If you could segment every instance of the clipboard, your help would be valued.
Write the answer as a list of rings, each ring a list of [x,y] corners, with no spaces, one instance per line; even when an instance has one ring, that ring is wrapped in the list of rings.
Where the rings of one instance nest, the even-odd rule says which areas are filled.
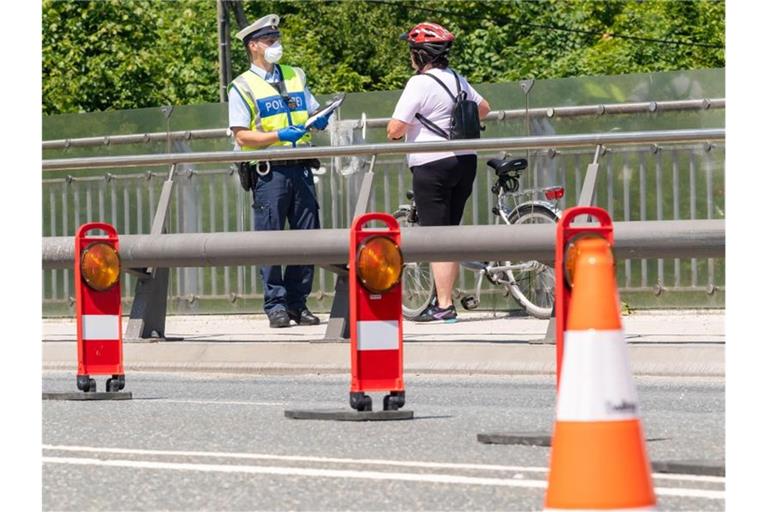
[[[304,126],[308,129],[311,128],[318,118],[329,115],[339,108],[343,102],[345,98],[345,93],[342,92],[335,96],[331,102],[324,107],[323,107],[314,114],[308,118]]]

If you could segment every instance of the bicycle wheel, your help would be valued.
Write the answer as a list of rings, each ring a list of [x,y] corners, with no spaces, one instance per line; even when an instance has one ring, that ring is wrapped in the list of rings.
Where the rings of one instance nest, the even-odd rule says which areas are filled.
[[[537,261],[528,261],[526,262],[505,262],[506,265],[514,266],[513,270],[508,271],[509,282],[507,286],[512,296],[529,315],[541,319],[551,318],[554,301],[555,276],[553,268]],[[540,205],[527,205],[514,212],[509,220],[511,224],[555,224],[558,220],[557,215],[547,207]]]
[[[402,312],[405,319],[411,320],[419,315],[435,300],[436,294],[434,280],[429,262],[409,262],[404,265],[401,281],[402,289]],[[401,209],[392,214],[402,227],[412,227],[419,225],[410,221],[410,209]]]

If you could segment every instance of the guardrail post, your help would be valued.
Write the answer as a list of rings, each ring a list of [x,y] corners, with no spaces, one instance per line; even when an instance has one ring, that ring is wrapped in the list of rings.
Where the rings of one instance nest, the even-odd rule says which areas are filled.
[[[605,150],[604,146],[599,144],[596,148],[593,160],[593,162],[588,165],[587,170],[578,201],[577,206],[582,207],[594,205],[597,175],[599,168],[598,160]],[[531,344],[555,344],[556,340],[556,327],[555,310],[553,307],[553,312],[548,323],[547,330],[543,338],[539,340],[530,341]]]
[[[577,206],[592,206],[594,201],[597,176],[599,166],[598,161],[599,157],[603,154],[604,148],[602,145],[598,145],[595,151],[593,162],[587,166],[587,170],[578,201]]]
[[[145,339],[164,340],[179,340],[183,338],[170,338],[165,336],[165,325],[167,306],[169,268],[152,268],[134,269],[133,273],[138,276],[135,291],[134,298],[125,334],[125,342],[138,342]],[[174,185],[174,177],[176,164],[172,164],[168,177],[163,186],[149,235],[159,235],[165,232],[165,224]]]
[[[332,305],[330,315],[324,338],[326,340],[350,339],[349,320],[349,302],[348,298],[349,292],[348,265],[338,265],[342,268],[329,268],[337,274],[334,299]],[[369,202],[372,189],[374,175],[373,171],[377,156],[373,154],[368,171],[364,174],[357,200],[353,217],[356,218],[366,212]]]

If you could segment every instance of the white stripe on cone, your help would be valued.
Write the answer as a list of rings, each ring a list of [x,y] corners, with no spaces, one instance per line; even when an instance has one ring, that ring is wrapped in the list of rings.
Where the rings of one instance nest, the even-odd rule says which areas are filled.
[[[119,315],[82,315],[82,338],[85,340],[107,340],[120,338],[119,319]]]
[[[357,321],[357,347],[358,351],[376,350],[397,350],[399,347],[399,323],[396,319],[389,321]]]
[[[557,421],[618,421],[638,418],[638,398],[629,363],[628,353],[623,330],[591,330],[565,331],[563,363],[557,403]]]

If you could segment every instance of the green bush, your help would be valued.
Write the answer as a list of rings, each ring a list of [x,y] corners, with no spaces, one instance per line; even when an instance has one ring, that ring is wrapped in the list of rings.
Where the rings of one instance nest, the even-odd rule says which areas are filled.
[[[397,37],[418,22],[427,20],[443,24],[457,36],[450,63],[474,83],[506,81],[529,77],[546,78],[724,67],[725,9],[724,1],[656,1],[594,0],[504,1],[381,1],[343,0],[335,1],[264,1],[243,3],[249,22],[271,12],[279,14],[286,53],[283,61],[306,69],[310,86],[316,94],[400,89],[412,72],[405,44]],[[48,114],[218,102],[218,65],[216,3],[209,0],[162,1],[156,0],[43,1],[43,113]],[[236,75],[248,66],[246,56],[234,34],[239,30],[232,15],[232,66]]]

